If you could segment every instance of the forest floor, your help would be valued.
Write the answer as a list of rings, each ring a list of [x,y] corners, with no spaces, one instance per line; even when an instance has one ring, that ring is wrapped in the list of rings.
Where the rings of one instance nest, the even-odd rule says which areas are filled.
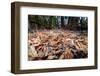
[[[88,39],[87,32],[85,31],[81,32],[79,31],[63,30],[59,29],[61,30],[43,30],[33,31],[33,33],[28,33],[28,59],[29,61],[38,60],[48,60],[63,59],[71,59],[86,58],[88,57]]]

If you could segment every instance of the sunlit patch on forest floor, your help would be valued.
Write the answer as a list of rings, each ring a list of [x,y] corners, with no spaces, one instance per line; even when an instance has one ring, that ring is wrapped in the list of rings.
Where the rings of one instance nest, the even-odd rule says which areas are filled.
[[[33,31],[32,33],[28,33],[28,59],[29,61],[40,60],[50,60],[65,59],[72,59],[87,58],[88,56],[88,38],[87,33],[86,31],[80,32],[82,31],[77,31],[63,30],[60,29],[56,30],[43,30]]]

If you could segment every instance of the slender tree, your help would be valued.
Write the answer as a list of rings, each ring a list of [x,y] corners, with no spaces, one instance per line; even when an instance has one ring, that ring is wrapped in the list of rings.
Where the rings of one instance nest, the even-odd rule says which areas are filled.
[[[64,28],[64,16],[61,16],[61,27]]]

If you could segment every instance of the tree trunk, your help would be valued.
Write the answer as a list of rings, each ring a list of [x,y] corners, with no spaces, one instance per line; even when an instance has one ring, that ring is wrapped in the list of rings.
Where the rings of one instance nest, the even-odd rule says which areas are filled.
[[[68,22],[68,28],[71,30],[77,30],[77,27],[79,23],[78,24],[79,18],[80,17],[69,17]]]
[[[61,27],[64,28],[64,18],[65,17],[61,16]]]

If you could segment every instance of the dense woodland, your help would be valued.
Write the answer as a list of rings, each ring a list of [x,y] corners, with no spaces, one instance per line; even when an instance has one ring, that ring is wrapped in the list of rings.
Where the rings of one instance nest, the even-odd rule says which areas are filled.
[[[49,16],[35,15],[30,15],[28,16],[29,24],[29,31],[33,30],[34,28],[34,30],[41,29],[64,29],[75,30],[79,30],[84,31],[82,30],[87,30],[87,24],[88,20],[87,17],[74,17],[60,16]]]
[[[88,56],[88,36],[87,32],[88,28],[88,18],[86,17],[78,17],[62,16],[52,16],[36,15],[29,15],[28,18],[28,60],[32,61],[33,60],[47,60],[64,59],[70,59],[87,58]]]

